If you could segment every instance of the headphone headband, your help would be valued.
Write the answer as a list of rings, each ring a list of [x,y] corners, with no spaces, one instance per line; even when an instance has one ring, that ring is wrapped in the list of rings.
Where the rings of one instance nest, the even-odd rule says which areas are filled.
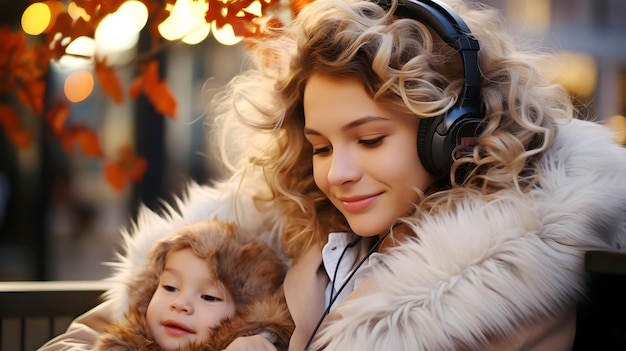
[[[456,50],[460,54],[463,67],[464,80],[461,92],[454,106],[450,108],[448,112],[441,116],[421,120],[418,138],[418,150],[422,164],[430,173],[440,177],[447,177],[449,170],[455,158],[452,154],[456,148],[464,143],[463,139],[467,137],[474,137],[477,132],[480,121],[480,108],[481,104],[480,87],[481,76],[478,61],[479,42],[474,38],[468,26],[463,20],[452,8],[438,0],[399,0],[393,14],[400,17],[414,19],[423,23],[433,30],[448,45]],[[378,5],[387,10],[391,9],[391,2],[387,0],[377,0]]]

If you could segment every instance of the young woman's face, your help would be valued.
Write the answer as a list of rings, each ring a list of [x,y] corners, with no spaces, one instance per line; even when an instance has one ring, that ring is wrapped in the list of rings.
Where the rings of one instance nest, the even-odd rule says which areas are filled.
[[[235,305],[231,295],[209,272],[205,261],[194,254],[191,249],[174,250],[167,255],[164,269],[161,275],[159,284],[149,304],[146,315],[148,326],[156,342],[166,351],[180,350],[181,346],[202,342],[207,340],[210,329],[226,318],[234,316]]]
[[[386,232],[398,218],[409,213],[417,200],[416,188],[423,190],[433,181],[433,177],[424,169],[419,159],[416,145],[419,119],[413,115],[400,115],[390,111],[370,98],[362,84],[357,79],[344,79],[314,74],[308,81],[304,92],[305,136],[314,149],[313,170],[315,182],[319,188],[342,213],[355,233],[362,236],[374,236]]]

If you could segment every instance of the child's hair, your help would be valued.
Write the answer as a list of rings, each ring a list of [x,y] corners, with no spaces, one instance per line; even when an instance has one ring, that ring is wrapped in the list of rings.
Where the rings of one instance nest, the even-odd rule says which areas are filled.
[[[156,242],[150,251],[142,272],[129,286],[130,304],[138,307],[139,312],[145,313],[151,298],[159,283],[160,276],[164,268],[166,258],[168,253],[174,250],[190,249],[200,258],[206,260],[208,269],[211,275],[225,287],[234,298],[237,313],[245,305],[256,299],[270,294],[281,288],[286,270],[285,263],[263,243],[249,240],[249,236],[233,225],[214,220],[210,220],[191,224],[167,235]]]

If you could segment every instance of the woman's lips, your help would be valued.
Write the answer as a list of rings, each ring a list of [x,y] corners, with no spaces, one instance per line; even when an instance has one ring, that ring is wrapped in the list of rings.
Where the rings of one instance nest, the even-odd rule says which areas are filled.
[[[192,334],[195,332],[183,324],[173,321],[168,320],[162,323],[163,327],[167,330],[167,332],[173,335],[177,335],[179,336],[181,335]]]
[[[339,199],[342,203],[344,209],[349,212],[358,212],[362,211],[368,207],[377,200],[380,194],[375,194],[377,195],[363,196],[360,197],[342,198]]]

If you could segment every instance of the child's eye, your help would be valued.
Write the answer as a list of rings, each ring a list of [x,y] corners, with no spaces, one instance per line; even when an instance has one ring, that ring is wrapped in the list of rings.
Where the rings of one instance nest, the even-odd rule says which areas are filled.
[[[357,142],[360,144],[362,144],[366,146],[375,146],[379,144],[383,141],[384,137],[385,136],[381,136],[373,139],[362,139]]]
[[[214,296],[208,295],[202,295],[201,298],[206,301],[213,302],[219,302],[223,300],[219,298]]]
[[[332,147],[330,146],[325,146],[327,147],[315,148],[313,150],[313,155],[326,154],[330,153],[332,151]]]
[[[168,285],[162,285],[163,289],[169,292],[176,292],[178,289],[175,287]]]

